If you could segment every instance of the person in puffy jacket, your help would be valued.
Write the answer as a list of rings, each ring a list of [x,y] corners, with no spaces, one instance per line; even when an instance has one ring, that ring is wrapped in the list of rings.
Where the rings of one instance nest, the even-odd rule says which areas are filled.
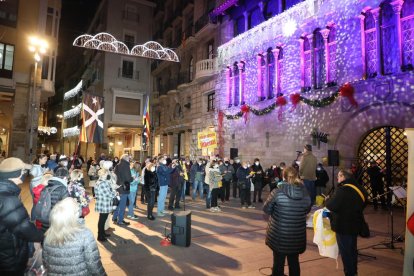
[[[300,179],[297,170],[292,167],[287,167],[283,173],[284,181],[278,184],[278,188],[273,190],[269,196],[263,207],[263,211],[270,216],[268,223],[266,239],[266,244],[272,249],[274,258],[272,275],[284,275],[284,268],[285,260],[287,257],[289,268],[289,275],[300,275],[299,254],[303,253],[306,249],[306,216],[309,212],[311,207],[311,200],[307,190]]]
[[[0,255],[0,275],[23,275],[29,258],[29,249],[28,242],[36,242],[35,247],[40,248],[40,244],[43,240],[43,233],[36,228],[34,224],[30,222],[29,216],[19,197],[21,190],[18,185],[22,184],[22,180],[26,170],[30,169],[30,165],[25,164],[18,158],[11,157],[3,160],[0,164]]]
[[[72,198],[66,198],[55,205],[50,214],[50,227],[46,233],[43,248],[43,263],[46,269],[48,275],[83,275],[87,276],[92,275],[106,275],[105,271],[102,264],[97,244],[91,231],[83,225],[83,219],[79,219],[80,207],[76,200]]]

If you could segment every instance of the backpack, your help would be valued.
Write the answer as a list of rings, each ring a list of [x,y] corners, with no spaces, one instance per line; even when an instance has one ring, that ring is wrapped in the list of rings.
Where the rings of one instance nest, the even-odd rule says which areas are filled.
[[[34,218],[44,224],[48,225],[49,223],[49,217],[51,209],[52,209],[51,196],[51,195],[55,189],[56,190],[60,185],[56,185],[49,189],[46,186],[41,192],[39,200],[36,205],[34,209]]]

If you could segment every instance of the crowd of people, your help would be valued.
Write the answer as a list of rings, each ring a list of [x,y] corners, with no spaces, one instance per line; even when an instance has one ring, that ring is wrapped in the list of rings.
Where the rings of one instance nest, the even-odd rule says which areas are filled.
[[[8,158],[0,163],[0,200],[5,203],[0,206],[0,271],[23,275],[28,258],[38,250],[42,250],[44,265],[48,273],[86,275],[92,274],[105,275],[95,240],[90,230],[85,227],[84,220],[89,213],[89,204],[93,197],[95,201],[94,211],[99,214],[97,242],[105,242],[110,235],[108,230],[112,223],[121,227],[129,225],[129,220],[139,219],[134,210],[138,200],[146,204],[146,217],[150,222],[181,208],[180,202],[187,196],[193,201],[202,200],[209,211],[214,213],[222,212],[221,206],[232,198],[240,198],[240,208],[256,208],[255,203],[263,204],[262,191],[267,184],[271,192],[263,206],[263,211],[270,216],[266,244],[274,251],[273,275],[282,275],[286,257],[289,264],[290,275],[300,275],[299,256],[306,248],[306,217],[315,201],[316,196],[324,194],[329,177],[322,165],[313,154],[311,145],[305,145],[300,161],[288,166],[283,162],[265,169],[258,158],[250,162],[237,157],[233,159],[217,156],[201,158],[194,160],[170,157],[166,155],[148,158],[142,163],[135,161],[127,154],[111,159],[102,154],[95,161],[92,157],[85,163],[82,157],[40,154],[30,166],[15,157]],[[325,204],[331,212],[332,228],[336,233],[346,275],[356,272],[355,253],[357,236],[361,217],[352,214],[361,214],[366,203],[356,204],[351,215],[343,200],[359,200],[351,190],[341,187]],[[18,185],[23,182],[27,171],[31,175],[30,190],[33,201],[33,207],[29,216],[18,196],[20,192]],[[351,173],[341,170],[337,182],[357,185]],[[61,259],[68,251],[76,253],[76,261]],[[18,247],[10,242],[12,237],[17,239]],[[358,185],[359,189],[366,195],[365,189]],[[158,208],[154,215],[155,202]],[[86,165],[86,174],[82,171]],[[353,227],[346,226],[351,222]],[[166,205],[168,190],[169,198]]]

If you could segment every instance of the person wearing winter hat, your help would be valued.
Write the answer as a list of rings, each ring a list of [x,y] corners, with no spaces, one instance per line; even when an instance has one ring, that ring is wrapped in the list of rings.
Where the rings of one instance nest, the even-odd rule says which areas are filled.
[[[57,165],[54,169],[54,173],[55,172],[60,168],[66,168],[64,169],[68,170],[68,158],[64,155],[63,154],[59,156],[58,163],[58,167]]]
[[[31,169],[31,165],[25,164],[22,160],[12,157],[3,160],[0,164],[0,203],[0,223],[2,230],[0,233],[0,275],[24,275],[24,273],[29,256],[29,242],[35,242],[35,248],[40,249],[40,244],[43,240],[43,233],[36,229],[35,225],[31,222],[27,212],[19,197],[21,190],[18,186],[23,183],[23,179],[27,170]]]

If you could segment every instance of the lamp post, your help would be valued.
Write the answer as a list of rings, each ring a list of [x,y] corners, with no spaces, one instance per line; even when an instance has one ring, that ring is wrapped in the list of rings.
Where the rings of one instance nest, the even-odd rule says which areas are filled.
[[[36,117],[37,101],[37,70],[38,64],[41,60],[41,56],[46,53],[48,47],[48,43],[46,41],[35,36],[29,37],[28,48],[31,53],[33,53],[33,57],[35,62],[34,66],[33,79],[33,84],[32,88],[30,92],[29,101],[28,116],[30,116],[27,121],[29,127],[29,161],[31,162],[33,159],[33,143],[34,133],[36,130],[37,123],[36,121],[37,115]]]

